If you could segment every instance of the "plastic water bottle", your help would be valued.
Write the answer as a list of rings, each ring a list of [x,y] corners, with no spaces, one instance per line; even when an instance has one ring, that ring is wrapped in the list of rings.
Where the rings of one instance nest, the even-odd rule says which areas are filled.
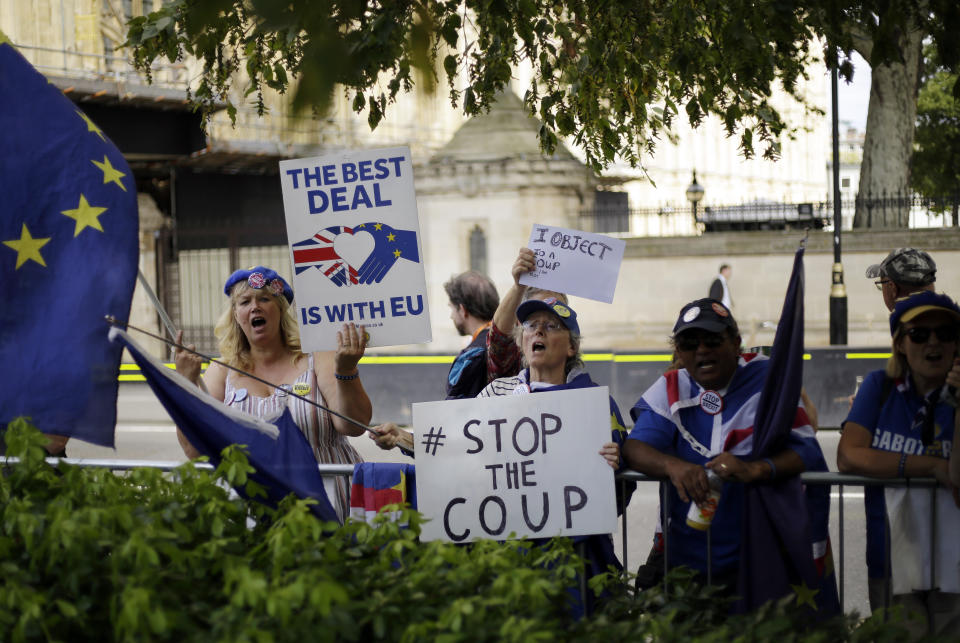
[[[855,379],[855,389],[851,397],[855,398],[863,382],[864,377],[861,375],[857,375]]]
[[[709,489],[707,496],[702,503],[691,502],[686,521],[687,525],[695,529],[703,531],[707,530],[711,524],[717,510],[722,493],[723,483],[719,476],[710,469],[706,469],[706,473],[708,481]]]

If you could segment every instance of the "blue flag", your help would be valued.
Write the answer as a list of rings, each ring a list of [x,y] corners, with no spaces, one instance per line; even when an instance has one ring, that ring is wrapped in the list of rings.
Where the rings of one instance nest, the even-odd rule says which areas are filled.
[[[121,346],[108,342],[104,315],[128,318],[136,276],[139,247],[137,197],[134,177],[121,154],[89,118],[29,64],[0,33],[0,131],[4,140],[0,154],[0,361],[4,365],[0,395],[0,431],[17,416],[28,416],[42,432],[72,436],[102,446],[113,446]]]
[[[355,230],[364,229],[373,236],[375,243],[374,249],[358,270],[358,276],[359,282],[365,284],[380,283],[392,266],[401,258],[415,263],[419,263],[419,252],[415,231],[395,229],[385,224],[374,222],[370,222],[354,227]]]
[[[740,610],[754,609],[770,600],[792,595],[796,603],[812,611],[815,621],[827,618],[840,612],[827,528],[829,513],[829,487],[821,486],[805,490],[797,475],[767,484],[747,484],[745,488],[738,588]],[[804,339],[804,288],[803,247],[796,252],[793,268],[770,356],[769,369],[758,404],[753,436],[752,456],[754,460],[772,456],[784,449],[798,416],[798,407],[802,386]],[[817,442],[813,439],[804,459],[808,469],[827,470]]]
[[[217,465],[222,450],[233,443],[247,445],[249,462],[257,471],[249,477],[266,489],[269,503],[274,505],[291,492],[301,498],[314,498],[317,502],[311,509],[320,519],[338,522],[337,515],[330,502],[309,443],[293,420],[288,408],[275,421],[267,421],[225,406],[149,355],[120,328],[111,328],[108,335],[118,346],[127,348],[140,368],[149,385],[174,422],[196,449]]]
[[[352,482],[350,516],[355,519],[370,523],[384,506],[409,504],[412,509],[417,509],[415,466],[410,464],[362,462],[354,465],[354,472]]]

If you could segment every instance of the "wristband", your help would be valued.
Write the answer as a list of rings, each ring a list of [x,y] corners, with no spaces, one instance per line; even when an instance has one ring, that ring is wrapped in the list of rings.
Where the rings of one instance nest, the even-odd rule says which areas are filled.
[[[335,372],[334,374],[336,379],[342,381],[350,381],[355,380],[359,378],[359,372],[355,373],[351,375],[342,375]]]
[[[771,470],[770,475],[771,480],[776,478],[777,469],[773,462],[770,458],[763,458],[762,461],[767,463],[770,467]]]
[[[902,453],[899,462],[897,471],[897,475],[896,477],[900,478],[904,477],[906,461],[908,453]]]

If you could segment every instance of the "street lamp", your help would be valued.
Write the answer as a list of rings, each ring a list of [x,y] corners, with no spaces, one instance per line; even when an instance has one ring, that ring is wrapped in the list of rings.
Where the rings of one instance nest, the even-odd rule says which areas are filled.
[[[697,218],[697,204],[703,199],[704,193],[704,188],[697,182],[695,169],[693,170],[691,183],[686,190],[686,196],[692,205],[693,218],[695,227],[698,221]]]
[[[846,345],[848,341],[848,329],[847,298],[845,289],[843,269],[841,261],[841,230],[842,226],[841,207],[841,198],[839,170],[840,161],[839,152],[838,81],[838,71],[835,64],[831,71],[833,167],[834,230],[833,238],[834,260],[832,270],[832,282],[829,301],[829,337],[831,345]]]

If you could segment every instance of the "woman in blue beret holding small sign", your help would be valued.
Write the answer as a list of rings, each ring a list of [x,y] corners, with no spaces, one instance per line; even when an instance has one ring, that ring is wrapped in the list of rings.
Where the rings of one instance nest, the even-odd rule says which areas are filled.
[[[279,390],[213,362],[201,378],[201,357],[179,349],[175,354],[176,370],[196,384],[201,385],[215,398],[236,409],[260,417],[273,417],[289,407],[294,420],[308,440],[319,463],[351,464],[363,461],[346,437],[362,435],[363,429],[291,395],[290,391],[313,400],[359,422],[368,423],[373,408],[360,380],[357,365],[365,350],[366,340],[363,330],[354,324],[345,324],[337,335],[338,347],[335,352],[302,353],[298,327],[292,312],[293,291],[287,282],[273,270],[262,266],[235,271],[226,281],[223,291],[229,298],[227,307],[215,327],[221,358],[225,363],[280,386]],[[341,476],[325,477],[328,496],[342,521],[349,512],[347,480]],[[186,455],[192,458],[200,455],[178,430],[178,437]],[[182,342],[182,330],[176,340]]]

